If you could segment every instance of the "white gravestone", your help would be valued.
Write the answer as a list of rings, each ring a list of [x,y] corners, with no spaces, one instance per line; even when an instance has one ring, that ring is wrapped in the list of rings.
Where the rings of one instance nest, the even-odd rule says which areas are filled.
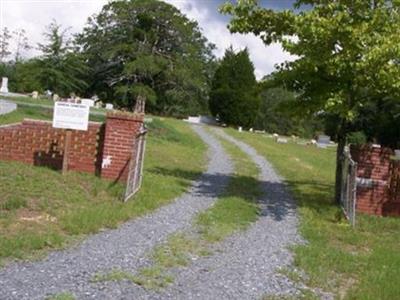
[[[2,80],[2,82],[0,90],[1,93],[7,93],[9,92],[8,87],[8,79],[7,77],[3,77]]]
[[[95,103],[95,101],[91,99],[83,98],[81,100],[81,104],[82,104],[86,105],[90,107],[94,107]]]
[[[114,109],[113,104],[109,103],[106,103],[105,109],[106,108],[108,110],[113,110]]]

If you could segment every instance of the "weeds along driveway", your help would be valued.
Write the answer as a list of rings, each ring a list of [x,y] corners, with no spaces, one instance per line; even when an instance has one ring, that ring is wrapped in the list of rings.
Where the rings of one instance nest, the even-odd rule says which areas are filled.
[[[0,299],[43,299],[51,295],[63,292],[70,292],[79,298],[97,298],[98,287],[90,282],[97,271],[118,268],[134,272],[144,267],[148,264],[147,254],[158,244],[164,241],[168,236],[191,226],[192,217],[211,206],[225,188],[232,170],[232,164],[218,140],[208,133],[201,127],[193,126],[193,128],[209,147],[209,162],[207,170],[193,185],[189,191],[171,204],[161,208],[155,212],[139,219],[127,223],[115,230],[108,230],[90,237],[77,247],[68,250],[53,252],[46,259],[36,262],[13,263],[0,271]],[[121,290],[117,287],[106,292],[108,299],[121,299]]]

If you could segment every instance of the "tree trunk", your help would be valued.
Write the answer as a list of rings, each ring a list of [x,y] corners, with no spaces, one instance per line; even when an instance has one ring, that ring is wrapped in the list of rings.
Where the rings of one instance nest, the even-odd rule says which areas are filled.
[[[343,170],[341,160],[346,144],[346,126],[345,121],[342,121],[340,127],[338,135],[338,144],[336,156],[336,169],[335,190],[335,199],[338,204],[340,203],[341,193],[341,185],[343,173]]]

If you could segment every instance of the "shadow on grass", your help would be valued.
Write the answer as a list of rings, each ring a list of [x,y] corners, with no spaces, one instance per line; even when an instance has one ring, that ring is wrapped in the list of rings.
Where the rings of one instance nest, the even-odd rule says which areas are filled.
[[[332,197],[333,185],[329,184],[323,184],[312,181],[287,181],[283,183],[279,182],[260,181],[251,177],[220,174],[214,174],[195,172],[189,172],[184,170],[178,169],[152,168],[149,172],[166,176],[171,176],[184,179],[195,180],[191,190],[192,194],[199,197],[218,197],[222,196],[227,197],[240,197],[246,199],[246,201],[256,201],[262,204],[263,208],[261,214],[265,216],[269,216],[277,221],[285,220],[286,217],[295,213],[296,206],[306,206],[317,212],[323,211],[327,207],[331,207],[335,206]],[[250,197],[246,187],[254,187],[257,183],[261,188],[264,194]],[[230,180],[235,182],[234,188],[226,189],[225,188]],[[298,200],[300,201],[294,202],[293,192],[295,192]],[[307,199],[313,199],[312,201]]]

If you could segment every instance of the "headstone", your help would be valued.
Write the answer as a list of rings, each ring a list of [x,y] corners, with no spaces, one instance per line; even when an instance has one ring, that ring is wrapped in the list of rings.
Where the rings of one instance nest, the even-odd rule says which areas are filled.
[[[253,132],[253,128],[251,128],[250,127],[249,132]]]
[[[38,91],[33,91],[32,94],[32,98],[34,99],[38,99],[39,98],[39,94]]]
[[[6,114],[11,112],[17,109],[17,104],[15,104],[15,103],[3,100],[0,99],[0,115]]]
[[[325,135],[319,135],[317,141],[317,146],[321,148],[325,148],[330,145],[331,139],[329,136]]]
[[[56,102],[60,100],[60,96],[59,98],[58,94],[54,94],[53,97],[53,101]]]
[[[84,98],[82,99],[81,100],[81,104],[82,104],[86,105],[90,107],[94,107],[95,102],[93,101],[95,100],[89,99]]]
[[[278,138],[277,141],[277,143],[287,144],[288,142],[289,141],[285,138]]]
[[[9,92],[8,87],[8,79],[7,77],[3,77],[2,80],[2,82],[0,90],[1,93],[7,93]]]
[[[113,104],[109,103],[106,103],[105,109],[106,108],[108,110],[113,110],[114,108]]]
[[[97,101],[95,104],[95,107],[98,108],[102,108],[103,107],[103,103],[101,101]]]
[[[242,132],[242,127],[240,125],[238,128],[239,133],[240,132]]]

